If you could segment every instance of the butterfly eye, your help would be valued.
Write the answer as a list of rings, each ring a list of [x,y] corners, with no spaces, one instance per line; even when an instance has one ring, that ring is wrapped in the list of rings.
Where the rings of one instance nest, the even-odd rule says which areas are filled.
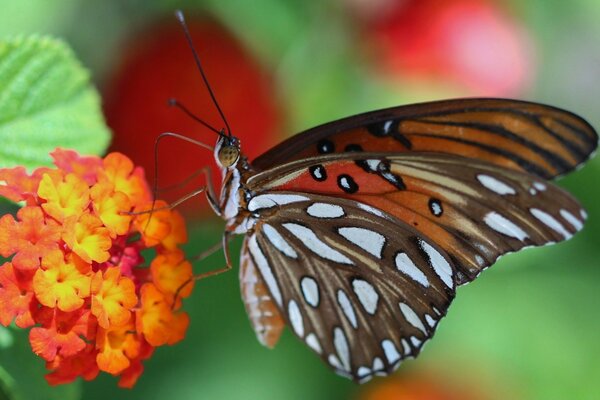
[[[225,145],[219,150],[218,155],[218,159],[222,166],[227,168],[232,166],[238,161],[240,152],[238,147],[233,145]]]

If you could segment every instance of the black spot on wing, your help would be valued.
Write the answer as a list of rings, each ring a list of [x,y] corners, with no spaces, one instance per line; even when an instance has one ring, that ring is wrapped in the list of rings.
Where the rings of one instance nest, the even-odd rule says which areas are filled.
[[[443,209],[442,204],[440,200],[434,198],[430,198],[428,204],[431,214],[437,217],[441,217],[443,213]]]
[[[320,182],[325,181],[327,178],[327,173],[325,169],[322,165],[316,165],[309,167],[309,171],[313,179]]]
[[[339,187],[345,192],[350,194],[355,193],[358,191],[359,187],[351,176],[346,174],[343,174],[338,176],[337,182]]]
[[[400,120],[386,120],[388,121],[377,122],[366,126],[368,132],[377,137],[381,137],[390,136],[399,142],[408,149],[412,149],[412,144],[408,138],[399,132],[398,128]]]
[[[366,172],[370,172],[370,173],[374,172],[369,166],[366,160],[355,160],[355,164],[361,168]],[[363,150],[362,146],[361,146],[357,144],[349,144],[345,147],[344,151],[347,152],[362,152]]]
[[[322,154],[326,154],[333,153],[335,150],[335,146],[333,142],[327,139],[322,139],[318,141],[317,145],[317,149],[318,153]]]
[[[401,177],[391,172],[389,162],[381,161],[377,166],[378,174],[395,187],[399,190],[405,190],[406,187]]]
[[[361,146],[357,144],[348,144],[345,148],[344,152],[362,152],[363,150],[362,146]]]

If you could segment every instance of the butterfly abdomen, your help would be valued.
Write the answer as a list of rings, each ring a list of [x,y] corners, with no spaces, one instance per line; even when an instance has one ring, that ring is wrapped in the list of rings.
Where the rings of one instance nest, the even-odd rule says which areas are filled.
[[[284,326],[284,322],[276,305],[273,301],[265,284],[257,270],[248,252],[242,251],[240,266],[240,282],[242,299],[244,303],[248,316],[255,332],[260,343],[269,348],[273,348],[279,340]]]

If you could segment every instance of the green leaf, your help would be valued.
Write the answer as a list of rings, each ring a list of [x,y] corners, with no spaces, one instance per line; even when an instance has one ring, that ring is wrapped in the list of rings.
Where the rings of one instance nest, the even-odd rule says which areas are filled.
[[[91,84],[88,71],[84,69],[64,42],[50,37],[30,36],[31,37],[0,40],[0,143],[0,167],[11,167],[19,164],[30,168],[52,163],[49,153],[57,147],[74,149],[83,154],[101,154],[107,147],[111,135],[105,123],[101,112],[99,95]]]

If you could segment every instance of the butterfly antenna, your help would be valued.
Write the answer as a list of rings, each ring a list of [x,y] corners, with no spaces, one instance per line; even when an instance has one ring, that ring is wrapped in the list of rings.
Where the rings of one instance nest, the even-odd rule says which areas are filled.
[[[175,98],[168,99],[168,105],[177,108],[183,112],[191,118],[201,124],[208,129],[220,136],[225,136],[221,131],[215,128],[197,116]]]
[[[207,79],[200,60],[198,53],[195,48],[188,28],[182,11],[180,10],[176,10],[175,15],[183,29],[186,39],[191,50],[196,64],[201,74],[204,83],[209,93],[213,103],[217,109],[226,127],[228,136],[232,137],[231,136],[231,130],[229,125],[220,107],[209,83]]]

